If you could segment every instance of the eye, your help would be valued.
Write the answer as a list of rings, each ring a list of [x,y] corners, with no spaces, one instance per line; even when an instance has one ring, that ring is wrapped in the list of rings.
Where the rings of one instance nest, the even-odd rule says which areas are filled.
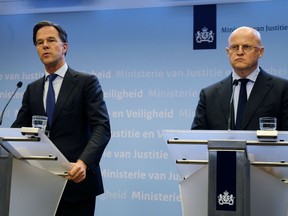
[[[53,43],[57,41],[55,38],[48,38],[47,41],[49,43]]]
[[[43,45],[44,41],[43,40],[39,40],[37,41],[36,42],[36,46],[40,46]]]
[[[252,50],[253,47],[248,45],[243,45],[242,48],[246,51],[248,51]]]
[[[228,48],[231,49],[233,51],[238,51],[239,49],[239,45],[232,45]]]

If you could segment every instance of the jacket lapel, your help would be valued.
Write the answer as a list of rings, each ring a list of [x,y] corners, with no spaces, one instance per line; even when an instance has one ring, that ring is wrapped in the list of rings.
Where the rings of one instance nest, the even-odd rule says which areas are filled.
[[[63,80],[61,88],[58,96],[57,101],[55,105],[55,109],[54,111],[52,124],[53,126],[53,124],[57,118],[59,113],[64,106],[65,108],[65,105],[74,88],[75,82],[76,84],[76,79],[75,79],[77,75],[78,74],[74,73],[72,69],[68,68],[68,69]]]
[[[46,115],[46,112],[44,107],[43,98],[43,94],[38,94],[38,92],[42,92],[44,91],[45,77],[44,75],[43,79],[38,80],[34,88],[31,90],[33,94],[33,103],[36,105],[33,108],[34,112],[33,110],[32,115],[36,114],[39,115]]]
[[[228,124],[229,113],[231,113],[234,109],[230,111],[230,100],[232,92],[232,76],[228,76],[227,78],[221,81],[219,85],[217,90],[221,108],[222,108],[222,112],[223,112],[227,122]]]
[[[252,90],[246,105],[245,112],[243,118],[243,127],[246,128],[253,116],[263,100],[265,99],[265,97],[272,87],[273,85],[273,80],[271,76],[267,73],[262,70],[261,70],[255,82]]]

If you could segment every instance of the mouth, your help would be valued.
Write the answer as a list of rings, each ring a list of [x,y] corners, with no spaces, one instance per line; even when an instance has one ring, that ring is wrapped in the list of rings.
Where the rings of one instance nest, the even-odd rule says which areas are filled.
[[[51,54],[47,52],[46,52],[42,54],[43,57],[47,57]]]
[[[241,58],[237,58],[235,59],[236,63],[238,61],[245,61],[245,59]]]

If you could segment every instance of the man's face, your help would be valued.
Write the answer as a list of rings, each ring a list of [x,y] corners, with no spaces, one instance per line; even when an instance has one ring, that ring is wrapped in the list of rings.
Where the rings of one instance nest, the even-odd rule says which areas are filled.
[[[230,63],[233,68],[238,75],[241,76],[240,74],[247,76],[257,68],[258,64],[258,59],[262,57],[264,50],[264,49],[261,45],[259,40],[257,36],[251,32],[243,30],[243,31],[236,32],[236,33],[231,36],[229,41],[229,45],[226,49]]]
[[[65,62],[65,54],[67,51],[68,46],[67,43],[62,42],[59,36],[59,34],[57,30],[52,26],[44,26],[37,31],[36,38],[36,48],[39,56],[41,60],[45,66],[49,73],[49,68],[52,68],[56,70],[60,68]]]

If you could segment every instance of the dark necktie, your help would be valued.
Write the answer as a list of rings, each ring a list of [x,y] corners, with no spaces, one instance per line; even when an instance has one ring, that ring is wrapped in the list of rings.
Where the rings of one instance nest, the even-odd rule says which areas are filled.
[[[237,112],[236,123],[235,129],[237,130],[241,129],[241,126],[244,113],[245,108],[247,101],[247,94],[246,85],[249,80],[250,79],[239,79],[238,81],[241,83],[239,96]]]
[[[53,82],[54,80],[57,76],[57,74],[52,74],[48,76],[49,80],[49,85],[47,94],[46,103],[46,112],[48,119],[48,123],[50,127],[52,122],[54,110],[55,104],[55,95],[53,86]]]

